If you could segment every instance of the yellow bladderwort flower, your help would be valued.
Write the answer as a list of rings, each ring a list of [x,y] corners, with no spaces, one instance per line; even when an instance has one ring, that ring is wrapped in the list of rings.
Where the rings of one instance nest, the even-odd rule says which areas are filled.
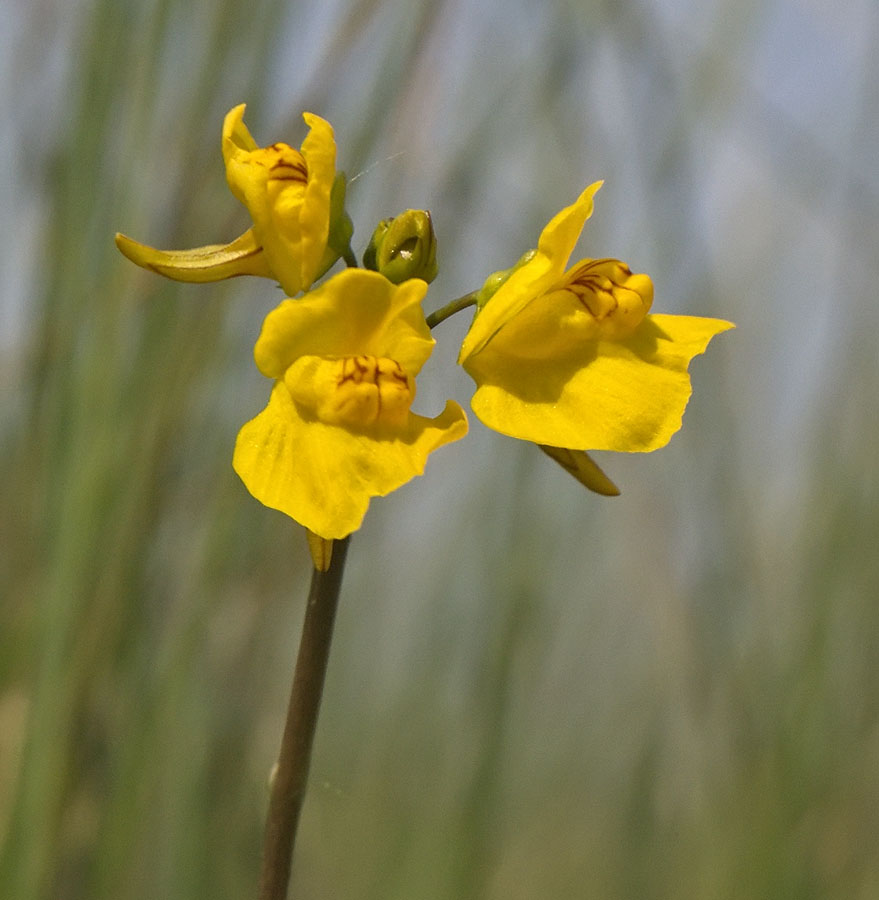
[[[162,251],[140,243],[117,233],[116,244],[127,257],[139,265],[176,280],[191,282],[211,282],[239,275],[256,275],[276,279],[290,297],[306,289],[346,251],[351,235],[351,224],[344,210],[345,188],[344,176],[335,173],[336,145],[330,123],[308,112],[302,115],[310,130],[299,151],[282,142],[260,149],[242,120],[246,109],[243,103],[226,114],[222,132],[222,149],[230,190],[249,210],[254,226],[228,245],[213,245],[182,251]]]
[[[250,492],[263,504],[284,512],[323,539],[340,539],[358,529],[372,497],[386,495],[423,472],[429,452],[466,435],[467,423],[463,410],[451,400],[440,415],[432,419],[413,414],[410,408],[415,395],[415,377],[435,346],[420,306],[428,285],[416,278],[396,286],[376,272],[349,268],[298,300],[285,300],[267,316],[254,351],[259,370],[275,382],[267,408],[240,430],[232,464]]]
[[[704,351],[713,336],[735,326],[719,319],[672,315],[649,315],[654,288],[648,275],[632,273],[626,264],[614,259],[583,260],[566,271],[567,261],[591,212],[600,181],[586,189],[576,201],[553,218],[541,234],[536,252],[532,251],[505,277],[503,273],[490,277],[489,292],[462,345],[459,361],[478,384],[471,406],[483,424],[506,435],[537,443],[591,488],[614,494],[613,484],[591,486],[589,473],[577,473],[579,451],[593,450],[641,452],[662,448],[679,428],[692,389],[687,369],[691,359]]]

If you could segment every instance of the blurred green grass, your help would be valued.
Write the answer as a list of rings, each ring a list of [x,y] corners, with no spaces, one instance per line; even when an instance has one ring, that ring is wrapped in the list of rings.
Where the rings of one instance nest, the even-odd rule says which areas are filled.
[[[740,326],[694,365],[695,394],[682,431],[660,455],[606,460],[624,495],[611,503],[581,494],[537,454],[474,426],[468,441],[437,455],[425,477],[374,506],[352,549],[294,874],[294,896],[348,898],[875,898],[879,889],[874,843],[879,805],[879,582],[876,461],[875,262],[871,256],[879,182],[867,165],[875,62],[850,70],[849,115],[822,198],[808,193],[830,152],[790,109],[779,116],[761,78],[792,5],[708,4],[688,20],[681,9],[557,2],[477,11],[447,3],[230,4],[95,0],[44,42],[38,12],[20,12],[14,197],[37,196],[39,213],[28,265],[20,329],[3,346],[3,501],[0,507],[0,894],[22,900],[239,897],[253,894],[269,770],[277,747],[309,566],[296,526],[250,501],[228,464],[236,429],[264,403],[267,387],[250,362],[251,343],[278,290],[255,280],[208,287],[171,285],[124,262],[111,243],[116,229],[170,248],[220,241],[238,234],[246,219],[224,187],[218,129],[225,110],[243,100],[259,140],[297,139],[301,109],[325,114],[336,126],[360,248],[376,220],[407,206],[430,206],[439,231],[442,274],[431,291],[432,309],[518,256],[552,214],[595,178],[606,177],[584,253],[621,256],[654,275],[660,310],[729,317]],[[438,349],[419,386],[424,411],[470,389],[452,365],[463,322],[441,325]],[[816,6],[793,24],[875,33],[877,14],[866,4],[835,27]],[[41,53],[69,55],[64,77],[36,78]],[[816,66],[831,69],[846,53],[828,43]]]

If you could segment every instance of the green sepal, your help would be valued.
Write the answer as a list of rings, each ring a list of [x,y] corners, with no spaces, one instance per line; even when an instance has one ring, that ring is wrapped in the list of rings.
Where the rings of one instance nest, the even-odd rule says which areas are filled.
[[[326,248],[320,264],[318,273],[315,280],[323,276],[335,263],[340,258],[348,258],[353,255],[350,248],[350,244],[354,229],[352,221],[345,208],[346,194],[346,175],[342,172],[338,172],[335,177],[331,191],[330,206],[330,221]]]
[[[476,304],[478,313],[513,273],[534,258],[537,252],[535,248],[524,253],[512,268],[497,271],[489,275],[477,293],[477,299]]]

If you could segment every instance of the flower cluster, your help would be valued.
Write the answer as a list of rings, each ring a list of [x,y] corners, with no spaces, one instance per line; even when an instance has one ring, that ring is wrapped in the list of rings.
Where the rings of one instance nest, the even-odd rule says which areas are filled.
[[[350,243],[353,229],[345,208],[346,179],[336,171],[336,148],[332,126],[316,115],[304,113],[309,132],[299,151],[282,142],[259,148],[244,123],[244,104],[229,111],[222,128],[222,150],[230,189],[248,210],[253,226],[231,243],[181,251],[161,251],[117,234],[118,249],[137,264],[179,281],[208,282],[240,275],[257,275],[278,281],[288,297],[266,317],[254,351],[259,371],[274,382],[266,408],[240,430],[233,457],[234,468],[254,498],[302,523],[312,535],[331,542],[358,530],[371,498],[387,494],[423,472],[430,452],[467,434],[466,413],[451,399],[441,414],[429,419],[412,412],[416,377],[435,346],[430,326],[445,318],[441,311],[426,319],[421,304],[436,273],[436,242],[429,213],[411,210],[378,224],[358,268]],[[489,276],[480,290],[448,305],[449,312],[475,305],[477,310],[458,359],[477,385],[470,406],[488,428],[537,445],[592,490],[605,494],[619,493],[586,450],[650,451],[665,445],[679,427],[691,390],[688,366],[715,335],[734,326],[718,319],[652,314],[653,282],[617,259],[585,259],[568,268],[568,260],[593,207],[599,181],[548,223],[536,246],[509,269]],[[341,258],[349,266],[313,287]]]

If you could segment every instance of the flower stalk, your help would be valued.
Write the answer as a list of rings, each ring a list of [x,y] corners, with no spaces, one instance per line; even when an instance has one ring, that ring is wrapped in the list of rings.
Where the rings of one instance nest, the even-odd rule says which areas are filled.
[[[446,305],[435,311],[426,317],[427,326],[431,329],[456,313],[469,307],[476,305],[478,292],[474,291],[452,301]]]
[[[325,678],[334,624],[349,538],[334,542],[331,563],[326,571],[314,570],[306,608],[305,617],[279,757],[273,779],[264,838],[262,868],[259,885],[258,900],[286,900],[294,845],[307,784],[312,749]]]

